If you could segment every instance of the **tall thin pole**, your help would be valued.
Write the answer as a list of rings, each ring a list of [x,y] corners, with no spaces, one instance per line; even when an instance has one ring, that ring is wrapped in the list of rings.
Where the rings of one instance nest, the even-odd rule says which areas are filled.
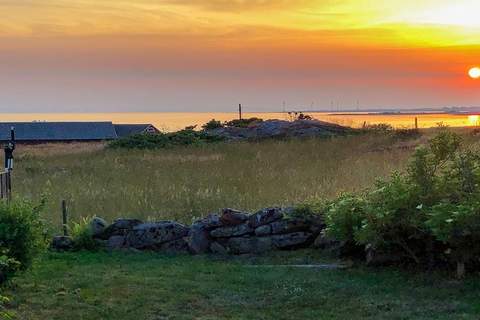
[[[68,236],[68,222],[67,209],[66,200],[62,200],[62,214],[63,230],[64,236]]]
[[[239,120],[242,120],[242,106],[243,105],[239,104]]]

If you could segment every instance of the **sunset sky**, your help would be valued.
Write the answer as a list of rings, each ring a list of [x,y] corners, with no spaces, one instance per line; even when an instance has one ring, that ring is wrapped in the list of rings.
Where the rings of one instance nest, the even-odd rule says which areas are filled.
[[[475,0],[254,0],[0,0],[0,112],[182,111],[232,111],[239,102],[251,111],[279,111],[284,100],[288,108],[306,108],[327,109],[338,104],[340,108],[355,108],[358,100],[362,108],[409,107],[480,106],[480,81],[468,77],[468,69],[480,64],[480,1]]]

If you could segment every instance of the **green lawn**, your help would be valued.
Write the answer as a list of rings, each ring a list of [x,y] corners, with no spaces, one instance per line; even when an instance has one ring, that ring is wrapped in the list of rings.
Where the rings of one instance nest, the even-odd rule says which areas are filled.
[[[328,261],[312,250],[293,253],[280,252],[272,256],[257,258],[233,258],[226,260],[211,257],[171,256],[143,253],[95,253],[47,254],[30,270],[13,281],[5,293],[14,298],[10,308],[17,313],[19,319],[136,319],[322,319],[478,319],[480,315],[480,278],[476,277],[460,282],[449,279],[446,275],[417,273],[413,274],[385,269],[378,270],[355,267],[345,270],[324,270],[275,267],[251,267],[252,264],[282,264],[324,262]]]

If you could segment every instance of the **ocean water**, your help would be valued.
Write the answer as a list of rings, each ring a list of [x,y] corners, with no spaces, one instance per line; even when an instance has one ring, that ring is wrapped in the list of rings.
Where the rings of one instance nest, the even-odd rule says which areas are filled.
[[[6,113],[0,114],[0,122],[22,121],[112,121],[115,123],[150,123],[154,125],[158,128],[165,131],[172,131],[181,129],[187,126],[196,125],[199,127],[211,119],[225,121],[238,118],[238,113],[230,113],[170,112],[151,112],[147,113],[135,112],[130,113]],[[473,126],[479,125],[479,117],[472,115],[448,114],[365,114],[359,113],[353,114],[331,113],[318,113],[306,113],[317,119],[354,127],[360,127],[365,123],[370,124],[387,123],[397,128],[413,128],[415,124],[415,118],[418,118],[418,127],[423,128],[436,127],[439,122],[452,127]],[[281,119],[286,120],[290,119],[289,115],[285,113],[244,113],[243,118],[256,117],[266,119]]]

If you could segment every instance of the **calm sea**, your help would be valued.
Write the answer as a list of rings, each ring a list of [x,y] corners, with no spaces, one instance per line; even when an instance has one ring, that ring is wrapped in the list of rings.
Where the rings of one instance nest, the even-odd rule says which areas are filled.
[[[181,129],[187,126],[196,125],[200,126],[211,119],[216,119],[222,121],[235,119],[238,115],[235,113],[185,113],[164,112],[160,113],[6,113],[0,114],[0,122],[19,121],[112,121],[115,123],[152,123],[158,128],[167,131],[171,131]],[[470,115],[430,114],[362,114],[320,113],[307,113],[311,116],[317,119],[354,127],[361,127],[365,122],[369,124],[388,123],[396,127],[414,127],[415,117],[417,117],[419,127],[424,128],[433,127],[440,123],[453,127],[458,126],[475,126],[479,124],[479,117]],[[244,117],[257,117],[265,119],[280,119],[289,120],[288,114],[282,113],[244,113]]]

